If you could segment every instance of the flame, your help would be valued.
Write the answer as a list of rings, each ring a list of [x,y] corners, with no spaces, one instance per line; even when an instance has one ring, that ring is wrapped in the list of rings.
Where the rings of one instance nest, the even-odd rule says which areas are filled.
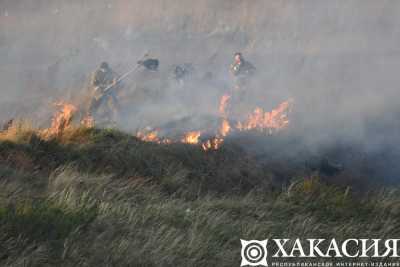
[[[231,131],[231,127],[229,121],[226,119],[225,118],[222,122],[219,132],[221,136],[226,137],[229,133]]]
[[[204,151],[213,150],[218,150],[223,143],[225,139],[217,137],[212,139],[205,141],[207,142],[203,142],[201,146]]]
[[[158,136],[158,130],[153,130],[146,133],[140,131],[135,135],[141,140],[147,142],[160,142],[160,138]]]
[[[287,127],[289,120],[288,116],[292,105],[293,100],[289,100],[282,103],[275,109],[270,112],[266,112],[260,108],[256,108],[253,113],[249,115],[247,120],[243,122],[237,122],[236,128],[241,131],[256,129],[259,130],[281,130]]]
[[[70,127],[72,122],[73,117],[77,111],[77,107],[70,103],[66,103],[61,101],[59,102],[54,103],[55,106],[59,108],[59,109],[55,114],[52,119],[52,122],[50,128],[46,129],[45,132],[47,136],[52,136],[61,134],[64,130]]]
[[[247,131],[252,130],[267,131],[270,133],[284,129],[289,125],[289,115],[293,100],[290,99],[282,103],[276,108],[269,112],[264,111],[263,109],[259,107],[255,108],[253,112],[249,114],[246,120],[237,122],[236,125],[231,125],[228,119],[227,108],[231,95],[225,95],[221,97],[219,108],[220,116],[223,118],[220,126],[218,130],[218,134],[214,137],[206,141],[201,142],[200,138],[202,134],[202,131],[191,131],[184,134],[180,141],[187,144],[198,145],[205,151],[219,149],[224,142],[224,138],[228,136],[234,131]],[[153,130],[146,133],[138,132],[136,136],[143,141],[169,144],[174,142],[171,139],[159,138],[157,130]]]
[[[181,142],[189,144],[197,144],[199,143],[199,139],[201,135],[201,131],[193,131],[185,134],[184,138],[182,138]]]
[[[171,144],[172,142],[173,141],[167,138],[163,138],[159,137],[159,130],[157,129],[153,129],[151,130],[147,129],[144,131],[138,131],[135,136],[139,139],[145,142],[152,142],[160,144]]]
[[[208,140],[204,142],[201,142],[200,139],[202,132],[200,131],[190,131],[192,132],[185,133],[183,137],[180,141],[182,143],[194,145],[199,145],[205,151],[211,150],[215,150],[219,149],[223,142],[223,138],[217,137]],[[137,132],[136,137],[143,141],[147,142],[151,142],[161,144],[170,144],[175,143],[170,139],[164,138],[160,138],[158,130],[152,130],[146,133],[142,131]]]
[[[272,133],[286,128],[289,124],[289,115],[293,101],[292,99],[282,102],[278,107],[269,112],[265,111],[261,108],[257,107],[248,115],[246,120],[237,122],[231,125],[227,108],[230,103],[231,95],[226,94],[221,97],[219,105],[219,113],[222,120],[215,136],[205,141],[201,141],[202,130],[191,131],[183,134],[181,138],[174,140],[163,137],[160,137],[160,133],[159,129],[153,129],[148,127],[143,131],[138,131],[135,136],[144,142],[152,142],[160,144],[170,144],[175,142],[179,142],[187,144],[198,145],[205,151],[219,149],[229,135],[236,131],[244,131],[255,130],[265,132]],[[78,112],[78,108],[72,104],[63,102],[54,103],[59,109],[55,114],[52,120],[51,127],[43,131],[46,136],[51,136],[58,135],[71,126],[74,115]],[[94,127],[95,123],[94,118],[90,116],[85,116],[80,123],[86,127]]]

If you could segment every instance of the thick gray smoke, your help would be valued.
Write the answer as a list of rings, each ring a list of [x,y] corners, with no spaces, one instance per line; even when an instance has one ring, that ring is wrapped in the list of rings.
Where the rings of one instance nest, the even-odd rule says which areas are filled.
[[[309,142],[324,142],[344,137],[354,141],[368,144],[369,150],[397,140],[398,109],[400,56],[400,1],[387,0],[322,1],[302,0],[273,1],[255,0],[199,0],[195,1],[173,0],[71,0],[0,0],[0,77],[1,81],[0,118],[25,114],[35,114],[39,117],[47,113],[51,100],[72,97],[85,88],[89,74],[105,59],[120,73],[130,68],[146,52],[161,60],[160,74],[138,73],[125,83],[125,96],[133,101],[124,122],[131,128],[144,126],[148,123],[163,123],[195,113],[216,113],[219,97],[231,84],[228,68],[234,52],[241,51],[257,68],[256,83],[252,89],[265,99],[265,108],[271,108],[291,96],[295,101],[293,128]],[[169,79],[173,64],[192,63],[196,71],[196,80],[182,92]],[[213,72],[212,81],[202,82],[207,72]],[[163,89],[163,93],[151,92],[151,88]]]

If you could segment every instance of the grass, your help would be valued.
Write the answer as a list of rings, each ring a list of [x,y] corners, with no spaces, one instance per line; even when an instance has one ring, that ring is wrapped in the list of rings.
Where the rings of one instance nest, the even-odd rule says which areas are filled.
[[[189,195],[196,195],[211,191],[218,193],[235,193],[248,190],[261,185],[269,186],[268,179],[263,170],[253,159],[238,149],[232,148],[224,148],[220,150],[206,153],[199,147],[181,144],[161,145],[145,143],[132,136],[110,129],[103,130],[84,128],[73,129],[54,139],[44,140],[34,132],[30,131],[15,134],[18,138],[3,139],[4,141],[0,143],[0,161],[10,166],[21,168],[30,171],[34,169],[38,170],[45,175],[49,175],[54,170],[61,166],[73,165],[81,171],[96,174],[110,174],[118,178],[140,177],[149,178],[153,181],[164,185],[164,189],[170,193],[177,193]]]
[[[60,206],[55,205],[47,201],[37,201],[35,202],[17,202],[14,206],[13,204],[0,208],[0,223],[3,227],[3,231],[8,233],[11,236],[17,237],[20,235],[27,237],[33,240],[37,240],[41,241],[49,239],[54,240],[61,240],[67,237],[70,232],[78,226],[89,222],[95,215],[94,209],[83,210],[85,209],[68,210]]]
[[[248,155],[234,146],[207,153],[196,147],[185,145],[157,145],[144,143],[130,136],[114,130],[102,130],[78,128],[72,130],[54,140],[42,140],[35,131],[19,132],[17,137],[2,138],[0,144],[0,266],[240,266],[240,239],[287,238],[303,237],[308,238],[397,238],[400,233],[400,198],[396,190],[378,192],[355,196],[351,189],[327,184],[317,177],[293,180],[289,185],[278,188],[271,185],[269,173]]]

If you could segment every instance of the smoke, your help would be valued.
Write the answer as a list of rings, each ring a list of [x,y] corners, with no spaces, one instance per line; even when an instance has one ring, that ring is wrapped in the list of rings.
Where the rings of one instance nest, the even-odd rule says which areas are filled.
[[[309,144],[325,144],[344,140],[365,145],[367,151],[376,151],[398,143],[399,124],[398,93],[400,61],[400,16],[400,2],[383,0],[323,1],[294,0],[284,1],[202,0],[194,1],[172,0],[114,0],[57,0],[0,0],[0,78],[2,82],[0,104],[0,121],[12,116],[31,116],[38,120],[49,113],[49,103],[56,99],[72,98],[85,90],[89,75],[101,61],[107,61],[120,74],[132,67],[146,52],[161,60],[160,72],[152,75],[142,70],[125,82],[123,125],[128,130],[155,124],[160,124],[194,114],[216,114],[219,96],[233,85],[228,70],[234,52],[239,51],[257,67],[257,75],[252,83],[253,100],[268,109],[291,97],[296,101],[291,131]],[[183,63],[192,63],[196,70],[183,89],[171,79],[172,66]],[[213,73],[212,79],[205,78],[207,72]]]

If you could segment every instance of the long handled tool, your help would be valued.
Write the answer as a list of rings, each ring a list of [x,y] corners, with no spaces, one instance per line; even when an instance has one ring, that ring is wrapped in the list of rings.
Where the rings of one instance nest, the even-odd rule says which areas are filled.
[[[102,101],[110,94],[115,87],[117,85],[124,80],[129,76],[137,71],[141,66],[139,63],[138,65],[136,65],[124,74],[120,76],[117,80],[108,86],[103,90],[102,91],[101,95],[98,99],[94,98],[92,100],[87,111],[89,116],[92,112],[92,111],[97,109],[100,104],[101,106]],[[142,58],[143,59],[147,56],[147,52]]]
[[[105,96],[106,94],[107,96],[108,91],[112,90],[115,86],[124,80],[130,75],[137,71],[137,70],[142,66],[138,64],[127,72],[119,77],[114,83],[106,87],[103,92]],[[148,55],[146,54],[145,54],[142,59],[146,57]]]

